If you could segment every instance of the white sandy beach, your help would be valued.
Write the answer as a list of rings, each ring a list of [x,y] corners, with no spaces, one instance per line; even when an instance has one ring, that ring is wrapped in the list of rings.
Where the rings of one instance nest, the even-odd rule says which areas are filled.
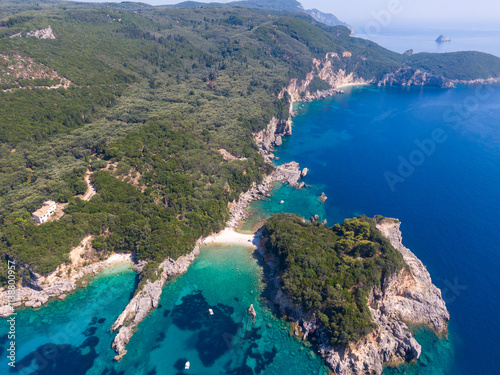
[[[230,243],[248,246],[254,247],[258,247],[260,242],[260,233],[250,234],[245,234],[239,233],[230,228],[227,228],[215,235],[210,236],[206,238],[203,242],[204,244],[217,243]]]
[[[108,265],[119,263],[133,263],[133,258],[132,254],[116,254],[116,253],[112,255],[107,259],[104,262]]]

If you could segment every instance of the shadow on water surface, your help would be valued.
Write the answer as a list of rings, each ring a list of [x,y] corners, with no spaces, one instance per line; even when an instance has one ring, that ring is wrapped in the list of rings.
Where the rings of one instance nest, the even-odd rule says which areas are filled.
[[[90,336],[78,348],[70,345],[57,345],[52,343],[44,344],[18,362],[15,368],[9,368],[10,373],[17,374],[57,375],[84,375],[93,366],[94,362],[98,355],[95,349],[100,340],[95,336]]]
[[[172,321],[180,330],[199,331],[194,346],[204,366],[211,367],[215,362],[230,349],[227,340],[228,337],[234,337],[238,330],[239,326],[229,315],[234,311],[233,307],[220,304],[210,307],[200,290],[193,294],[183,297],[180,305],[175,306],[171,313]],[[212,308],[214,315],[209,315],[209,308]]]

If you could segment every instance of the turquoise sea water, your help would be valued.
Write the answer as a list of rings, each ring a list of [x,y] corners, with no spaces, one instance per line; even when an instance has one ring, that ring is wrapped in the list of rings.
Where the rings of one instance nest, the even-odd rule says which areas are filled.
[[[500,307],[499,289],[500,197],[500,90],[479,91],[475,88],[461,88],[453,90],[362,87],[346,91],[345,95],[302,105],[294,122],[293,136],[286,138],[276,154],[280,163],[294,160],[311,170],[305,180],[311,187],[300,190],[278,186],[270,200],[255,202],[251,208],[256,214],[242,229],[249,230],[261,217],[277,212],[295,212],[306,217],[317,214],[331,224],[359,214],[392,216],[401,219],[404,243],[424,262],[437,286],[441,288],[451,314],[449,339],[440,339],[426,329],[416,328],[417,339],[423,346],[423,355],[419,363],[396,369],[387,369],[385,374],[497,374],[499,322],[497,318]],[[188,272],[165,286],[159,308],[143,321],[127,348],[129,352],[120,363],[113,362],[114,351],[110,347],[114,335],[108,330],[133,293],[135,273],[128,268],[114,269],[94,279],[89,286],[72,294],[64,301],[55,301],[35,312],[30,308],[17,315],[17,368],[6,371],[7,321],[0,321],[1,373],[12,374],[266,374],[325,374],[323,362],[308,348],[289,335],[289,326],[273,314],[262,300],[262,271],[250,248],[212,245],[204,248]],[[245,312],[252,302],[257,310],[257,322],[253,323]],[[324,191],[329,199],[323,204],[316,199]],[[191,370],[182,369],[186,360],[191,362]],[[214,309],[214,317],[208,314],[208,308]]]
[[[225,374],[237,375],[256,374],[327,375],[328,371],[310,348],[303,345],[290,335],[290,326],[275,316],[261,301],[262,287],[262,269],[254,257],[252,248],[241,246],[204,246],[200,255],[186,273],[165,286],[160,306],[143,321],[127,347],[128,353],[119,363],[113,362],[114,351],[110,348],[113,337],[109,329],[131,296],[136,274],[129,269],[119,270],[113,269],[93,280],[91,285],[74,293],[64,301],[52,302],[35,313],[32,309],[21,311],[17,317],[17,368],[6,372],[8,367],[3,355],[7,345],[5,336],[1,342],[2,348],[1,373],[62,375],[85,374],[151,375],[156,374]],[[250,304],[254,305],[257,315],[255,323],[247,313]],[[185,361],[190,361],[190,370],[184,370]],[[6,322],[2,321],[1,329],[6,332]],[[215,315],[208,314],[211,307]]]

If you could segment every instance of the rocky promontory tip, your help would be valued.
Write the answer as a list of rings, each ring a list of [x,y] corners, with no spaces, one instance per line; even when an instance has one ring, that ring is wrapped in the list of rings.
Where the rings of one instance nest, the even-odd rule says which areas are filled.
[[[160,264],[158,271],[161,272],[160,277],[153,282],[149,280],[135,295],[111,327],[111,331],[119,330],[112,343],[112,348],[114,348],[117,354],[113,360],[120,361],[127,352],[125,348],[139,323],[154,309],[157,307],[162,293],[163,286],[167,280],[172,277],[186,272],[190,265],[198,255],[202,244],[202,239],[199,239],[191,253],[180,257],[176,260],[169,258]]]
[[[111,254],[106,260],[98,261],[91,256],[91,243],[93,236],[87,235],[69,254],[69,263],[60,265],[57,269],[45,276],[37,274],[26,267],[25,269],[30,272],[31,279],[21,280],[16,285],[16,293],[11,297],[8,288],[0,289],[0,317],[7,317],[14,313],[14,309],[23,307],[39,308],[50,300],[57,298],[63,300],[67,295],[78,287],[86,284],[86,278],[97,275],[102,269],[117,263],[133,263],[133,258],[131,254]],[[92,264],[86,265],[89,261]],[[21,268],[26,266],[18,265]]]

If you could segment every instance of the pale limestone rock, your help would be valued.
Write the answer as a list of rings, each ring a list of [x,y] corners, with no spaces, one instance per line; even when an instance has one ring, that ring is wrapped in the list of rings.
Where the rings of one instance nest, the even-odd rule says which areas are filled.
[[[56,37],[54,35],[50,25],[47,27],[49,28],[37,30],[30,32],[29,32],[25,35],[28,37],[35,37],[39,39],[56,39]]]
[[[256,315],[257,315],[253,305],[252,303],[248,309],[248,313],[255,321]]]
[[[75,289],[76,289],[79,283],[86,285],[81,279],[89,275],[95,275],[105,267],[117,262],[132,261],[131,255],[119,254],[113,254],[106,260],[83,267],[83,258],[74,255],[81,254],[82,245],[85,247],[90,246],[92,236],[87,236],[82,240],[81,244],[73,249],[70,253],[70,258],[72,261],[70,265],[60,265],[56,270],[45,276],[31,272],[32,280],[23,284],[19,282],[15,290],[14,299],[9,301],[9,293],[8,289],[0,289],[0,317],[6,317],[12,314],[12,309],[8,308],[10,302],[10,306],[17,308],[23,306],[36,308],[46,303],[52,298],[62,298]]]
[[[172,277],[186,272],[189,266],[199,254],[202,239],[199,239],[191,253],[180,257],[175,261],[169,258],[160,264],[158,269],[161,273],[159,279],[153,282],[149,281],[137,292],[111,327],[111,331],[119,330],[114,340],[112,346],[118,354],[113,358],[117,361],[121,360],[127,352],[125,348],[127,344],[132,336],[135,329],[139,324],[151,311],[157,307],[161,296],[163,286],[167,280]]]

